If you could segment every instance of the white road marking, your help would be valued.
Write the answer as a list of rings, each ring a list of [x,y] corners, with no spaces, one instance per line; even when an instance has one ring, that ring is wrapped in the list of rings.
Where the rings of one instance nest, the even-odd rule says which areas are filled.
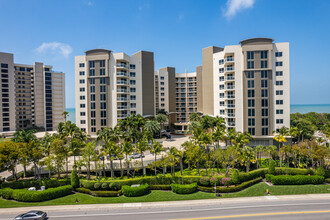
[[[265,199],[270,200],[278,200],[279,198],[275,196],[268,196],[266,197],[265,198]]]

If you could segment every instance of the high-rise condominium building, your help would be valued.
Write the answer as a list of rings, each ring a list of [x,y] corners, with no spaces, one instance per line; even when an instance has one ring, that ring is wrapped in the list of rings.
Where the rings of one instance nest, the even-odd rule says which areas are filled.
[[[188,126],[189,118],[189,114],[193,112],[197,112],[197,77],[198,71],[202,71],[200,67],[197,68],[197,72],[185,73],[176,73],[174,67],[166,67],[162,68],[155,72],[155,86],[156,112],[160,111],[164,111],[168,113],[170,117],[169,124],[173,124],[176,130],[187,130]]]
[[[103,49],[93,49],[85,52],[85,55],[75,57],[76,120],[77,126],[91,135],[95,135],[97,131],[103,127],[112,127],[116,125],[119,119],[123,119],[132,114],[151,115],[155,115],[154,80],[154,60],[152,52],[140,51],[130,56],[124,53],[113,53],[112,51]]]
[[[0,88],[1,86],[0,127],[0,132],[6,132],[30,128],[33,126],[43,127],[47,131],[55,130],[58,124],[64,121],[62,114],[65,110],[65,74],[60,72],[54,72],[51,66],[36,62],[32,65],[18,64],[14,64],[14,55],[9,53],[0,53],[1,81]]]
[[[224,117],[228,126],[236,129],[239,132],[248,131],[255,139],[252,145],[264,144],[265,145],[272,141],[272,132],[283,126],[290,128],[290,105],[289,50],[289,43],[273,43],[273,39],[265,38],[254,38],[241,41],[239,45],[226,46],[223,48],[213,46],[202,49],[202,99],[198,106],[198,111],[211,115]]]

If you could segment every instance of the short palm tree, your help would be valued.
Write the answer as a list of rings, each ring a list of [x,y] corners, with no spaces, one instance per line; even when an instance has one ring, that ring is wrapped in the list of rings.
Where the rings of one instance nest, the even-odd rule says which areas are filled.
[[[150,146],[150,152],[154,154],[155,170],[155,176],[157,176],[157,165],[156,167],[157,155],[159,154],[163,151],[165,150],[160,142],[153,140],[151,145]]]

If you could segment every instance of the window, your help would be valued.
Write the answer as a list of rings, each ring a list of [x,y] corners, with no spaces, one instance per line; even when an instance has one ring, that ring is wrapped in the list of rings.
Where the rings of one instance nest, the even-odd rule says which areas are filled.
[[[283,95],[283,90],[276,90],[276,95]]]
[[[160,85],[165,85],[165,83],[164,82],[160,82]]]
[[[81,125],[82,124],[86,124],[86,120],[80,120]]]
[[[282,52],[275,52],[275,57],[282,57]]]
[[[254,78],[254,71],[247,71],[246,73],[246,77],[249,78]]]
[[[276,112],[276,114],[283,114],[283,109],[277,109]]]
[[[268,105],[268,99],[262,99],[261,102],[261,106],[263,107],[267,107]]]
[[[225,114],[225,110],[220,110],[220,115],[224,115]]]
[[[136,96],[135,95],[131,95],[133,96],[130,96],[131,101],[132,100],[136,100]]]
[[[279,105],[283,105],[283,100],[276,100],[276,104]]]
[[[261,80],[261,88],[267,88],[268,86],[268,80]]]
[[[247,69],[254,69],[254,61],[247,61]]]
[[[95,69],[90,69],[89,72],[89,76],[95,76]]]
[[[84,84],[85,82],[85,80],[84,79],[80,79],[79,83],[80,81],[80,84]]]
[[[255,107],[255,100],[253,99],[248,99],[248,107]]]
[[[130,77],[136,77],[136,73],[134,72],[130,72]]]
[[[91,126],[96,126],[96,119],[91,119]]]
[[[80,108],[85,108],[85,104],[80,104]]]
[[[136,92],[136,88],[130,88],[130,92]]]
[[[261,97],[268,97],[268,90],[266,89],[262,89],[261,92]]]
[[[80,71],[79,74],[80,76],[84,76],[85,74],[85,72],[84,71]]]
[[[224,81],[224,76],[220,76],[219,79],[219,81]]]
[[[90,97],[90,101],[95,101],[95,94],[91,94]]]
[[[267,59],[268,57],[268,51],[260,51],[260,58],[263,59]]]
[[[90,91],[91,93],[95,93],[95,86],[90,86]]]
[[[162,76],[161,75],[160,80],[164,80],[164,77]]]
[[[250,88],[254,88],[254,80],[247,80],[247,87]]]
[[[224,63],[224,59],[220,59],[222,60],[219,60],[219,65],[223,65]]]
[[[104,76],[105,74],[105,69],[100,69],[100,76]]]
[[[255,90],[248,90],[248,97],[255,97]]]
[[[260,109],[262,110],[261,115],[262,116],[268,116],[268,109]]]
[[[262,118],[262,126],[268,126],[268,118]]]
[[[135,69],[136,68],[135,64],[130,64],[130,69]]]
[[[91,104],[91,109],[95,109],[95,102],[89,104]]]
[[[106,92],[106,86],[100,86],[100,92]]]
[[[85,116],[87,114],[84,112],[80,112],[80,116]]]
[[[219,85],[219,89],[222,90],[224,90],[224,85]]]
[[[166,94],[162,93],[159,95],[163,96]]]
[[[130,85],[136,85],[136,81],[134,80],[130,80]]]
[[[80,92],[84,92],[85,90],[84,86],[83,88],[80,88]]]
[[[161,98],[161,102],[164,102],[166,100],[163,98]]]
[[[251,135],[255,135],[255,128],[248,128],[248,131]]]
[[[88,80],[91,82],[89,83],[93,85],[94,83],[95,85],[95,79],[93,78]]]
[[[261,73],[261,78],[268,78],[268,72],[264,70],[262,70]]]
[[[255,118],[248,118],[248,126],[255,126]]]
[[[268,135],[269,131],[268,133],[268,128],[262,128],[262,135]]]
[[[107,117],[106,114],[107,116],[106,111],[100,111],[100,114],[102,118]]]
[[[2,63],[1,64],[1,68],[8,68],[8,64]]]
[[[266,60],[262,61],[261,62],[261,68],[268,68],[268,61]]]
[[[247,59],[254,59],[254,51],[247,51]]]
[[[85,96],[80,96],[80,100],[85,100]]]
[[[248,109],[248,116],[255,116],[255,109]]]
[[[106,126],[107,122],[107,121],[108,120],[104,119],[99,120],[101,121],[101,126]]]
[[[131,103],[130,106],[132,108],[136,108],[136,103]]]
[[[96,112],[95,111],[91,111],[91,117],[94,118],[96,117]]]
[[[102,77],[104,78],[100,78],[100,84],[106,84],[106,78]]]
[[[163,87],[161,87],[160,90],[163,91],[166,89]]]
[[[91,132],[96,132],[96,127],[91,127]]]
[[[220,101],[219,105],[220,103],[220,106],[225,106],[225,102],[224,101]]]
[[[219,96],[220,98],[224,98],[225,94],[224,93],[220,93]]]
[[[277,62],[274,64],[277,66],[283,66],[283,62],[281,61]]]
[[[276,71],[276,76],[283,76],[283,71]]]
[[[283,81],[276,81],[276,85],[278,86],[282,86],[283,85]]]
[[[101,102],[100,105],[100,109],[106,109],[106,102]]]
[[[105,60],[100,60],[100,67],[105,67]]]
[[[101,101],[105,101],[106,99],[106,94],[100,94],[100,99]]]
[[[89,67],[91,68],[95,68],[95,61],[89,61]]]
[[[276,119],[276,123],[279,124],[283,124],[283,119]]]
[[[79,67],[85,67],[85,63],[79,63]]]
[[[224,73],[224,68],[219,68],[219,73]]]

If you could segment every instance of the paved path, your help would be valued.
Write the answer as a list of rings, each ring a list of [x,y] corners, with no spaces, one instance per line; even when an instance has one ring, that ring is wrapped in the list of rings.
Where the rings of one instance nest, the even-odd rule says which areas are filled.
[[[240,198],[199,200],[164,202],[142,203],[106,204],[78,205],[56,206],[50,206],[15,208],[0,209],[0,220],[11,219],[16,215],[31,210],[41,210],[46,211],[51,219],[67,219],[71,220],[100,219],[116,219],[120,220],[125,219],[143,220],[166,219],[226,219],[230,218],[245,219],[323,219],[329,219],[330,213],[330,194],[309,194],[307,195],[279,196],[268,196]]]

